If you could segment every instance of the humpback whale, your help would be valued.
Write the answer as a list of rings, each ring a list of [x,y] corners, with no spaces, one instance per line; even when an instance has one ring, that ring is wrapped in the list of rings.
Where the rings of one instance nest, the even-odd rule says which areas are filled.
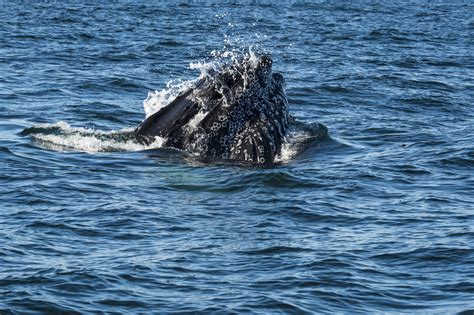
[[[287,133],[290,119],[287,99],[284,87],[285,83],[282,74],[272,72],[272,58],[266,54],[258,57],[246,56],[240,59],[211,70],[198,78],[192,87],[180,93],[175,99],[142,122],[134,132],[135,139],[142,144],[151,144],[158,136],[164,140],[163,147],[181,150],[204,159],[257,164],[273,164],[277,156],[281,154],[282,144]]]

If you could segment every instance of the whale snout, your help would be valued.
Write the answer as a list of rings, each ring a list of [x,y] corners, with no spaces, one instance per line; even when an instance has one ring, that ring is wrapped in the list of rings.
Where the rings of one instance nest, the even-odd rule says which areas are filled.
[[[268,55],[263,55],[259,57],[259,62],[258,66],[260,67],[267,68],[271,68],[273,62],[272,61],[271,57]]]

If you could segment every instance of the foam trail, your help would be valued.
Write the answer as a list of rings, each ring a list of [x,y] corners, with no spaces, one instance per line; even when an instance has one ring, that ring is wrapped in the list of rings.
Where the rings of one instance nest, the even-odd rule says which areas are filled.
[[[160,148],[165,140],[157,136],[155,141],[149,145],[143,145],[138,143],[132,135],[133,128],[129,128],[116,131],[106,131],[77,127],[72,127],[65,122],[60,122],[53,124],[44,124],[36,125],[29,129],[34,141],[44,147],[58,151],[81,151],[90,153],[103,152],[126,151],[137,151]]]

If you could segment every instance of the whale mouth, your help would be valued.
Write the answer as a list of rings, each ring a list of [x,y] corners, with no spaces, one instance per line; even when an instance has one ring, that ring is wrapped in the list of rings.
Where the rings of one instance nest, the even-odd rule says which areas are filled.
[[[166,139],[165,147],[176,148],[206,158],[250,162],[261,164],[273,163],[276,155],[280,154],[289,123],[288,103],[282,82],[282,76],[276,76],[277,80],[271,75],[272,60],[269,55],[254,56],[245,55],[229,65],[225,65],[218,71],[208,72],[207,76],[199,79],[193,87],[184,92],[164,107],[141,123],[136,130],[136,140],[147,145],[157,136]]]

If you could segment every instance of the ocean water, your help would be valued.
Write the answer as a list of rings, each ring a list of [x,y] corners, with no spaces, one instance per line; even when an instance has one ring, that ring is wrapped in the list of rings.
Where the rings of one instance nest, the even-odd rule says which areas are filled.
[[[316,1],[210,2],[168,3],[4,3],[0,8],[0,314],[107,313],[369,313],[474,314],[474,7],[469,1],[447,4],[411,1],[396,3],[331,3]],[[200,65],[219,61],[220,56],[248,50],[272,53],[274,70],[284,75],[291,114],[304,125],[324,124],[330,135],[314,141],[303,151],[298,147],[309,139],[304,133],[294,133],[279,164],[264,168],[201,162],[174,150],[143,146],[120,137],[198,76]]]

